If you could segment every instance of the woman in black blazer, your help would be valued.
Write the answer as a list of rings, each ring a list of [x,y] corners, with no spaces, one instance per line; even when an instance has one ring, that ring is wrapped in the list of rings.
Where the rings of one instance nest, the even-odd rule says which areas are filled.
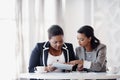
[[[53,62],[54,63],[57,62],[64,63],[68,63],[70,61],[75,60],[75,57],[73,48],[72,44],[68,43],[64,43],[63,36],[64,38],[64,34],[62,28],[58,25],[52,25],[48,30],[48,35],[49,41],[41,43],[37,43],[36,47],[34,48],[30,57],[29,66],[29,72],[34,72],[36,68],[34,67],[41,66],[45,66],[45,70],[49,72],[50,71],[57,71],[57,69],[56,69],[51,66]]]

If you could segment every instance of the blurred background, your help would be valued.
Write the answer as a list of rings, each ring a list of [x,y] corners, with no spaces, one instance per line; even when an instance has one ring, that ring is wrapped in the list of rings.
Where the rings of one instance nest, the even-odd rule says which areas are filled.
[[[77,31],[81,26],[86,25],[90,25],[94,28],[95,32],[95,36],[103,43],[107,45],[107,54],[108,66],[114,66],[112,65],[120,66],[120,36],[119,38],[120,32],[120,0],[0,0],[0,74],[0,78],[6,80],[16,80],[20,79],[18,78],[20,73],[28,72],[28,64],[30,55],[32,50],[37,42],[41,42],[46,41],[48,40],[47,35],[47,30],[51,25],[56,24],[60,25],[63,29],[65,34],[64,38],[66,43],[67,42],[71,42],[74,46],[74,48],[78,46],[76,35],[77,35]]]

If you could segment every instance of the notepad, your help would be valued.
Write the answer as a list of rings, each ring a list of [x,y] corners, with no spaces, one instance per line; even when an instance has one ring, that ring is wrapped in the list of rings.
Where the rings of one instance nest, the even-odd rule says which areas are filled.
[[[59,69],[72,70],[73,65],[60,63],[53,63],[53,65],[51,66],[58,68]]]

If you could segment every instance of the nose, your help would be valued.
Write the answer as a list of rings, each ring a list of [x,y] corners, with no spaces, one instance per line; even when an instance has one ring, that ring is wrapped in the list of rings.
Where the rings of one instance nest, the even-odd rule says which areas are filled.
[[[57,47],[60,47],[62,44],[63,43],[57,43]]]
[[[79,45],[81,45],[81,40],[78,40]]]
[[[81,40],[78,40],[78,43],[81,43]]]

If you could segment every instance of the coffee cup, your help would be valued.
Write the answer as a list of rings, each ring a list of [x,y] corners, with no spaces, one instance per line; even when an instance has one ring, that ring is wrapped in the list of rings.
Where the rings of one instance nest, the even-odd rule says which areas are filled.
[[[36,71],[34,72],[39,73],[46,72],[45,69],[45,67],[43,66],[37,66],[36,69]]]
[[[108,71],[106,72],[111,73],[115,74],[119,72],[119,68],[116,66],[111,66],[113,67],[108,67]]]

